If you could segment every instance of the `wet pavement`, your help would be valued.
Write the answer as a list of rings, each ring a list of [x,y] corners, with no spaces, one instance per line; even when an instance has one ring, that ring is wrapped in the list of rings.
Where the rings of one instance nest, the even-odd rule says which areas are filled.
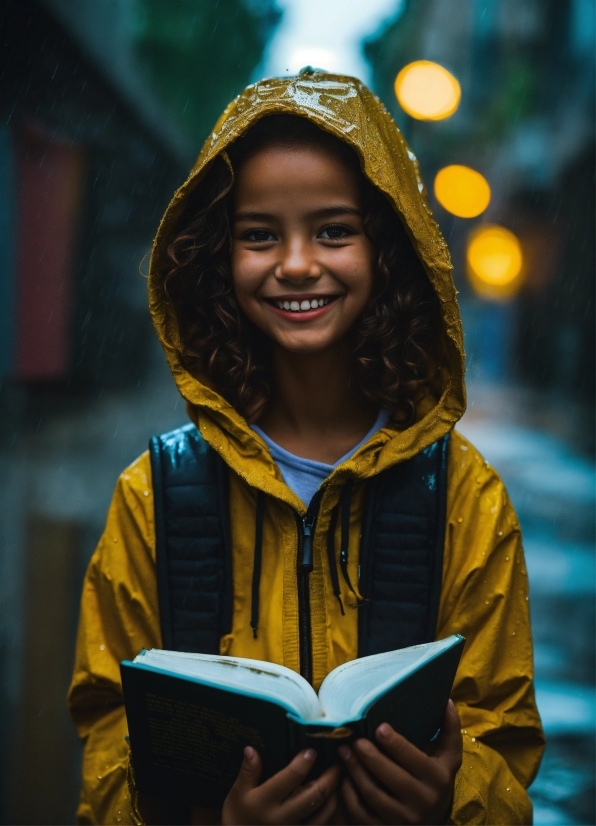
[[[594,534],[595,504],[595,475],[593,463],[578,453],[568,442],[547,430],[531,426],[522,399],[514,391],[493,387],[472,388],[470,392],[470,407],[458,429],[466,435],[502,476],[522,525],[530,588],[535,657],[537,702],[547,737],[547,747],[540,771],[530,790],[534,805],[534,823],[539,824],[594,824],[596,707],[595,680],[595,610],[596,580]]]

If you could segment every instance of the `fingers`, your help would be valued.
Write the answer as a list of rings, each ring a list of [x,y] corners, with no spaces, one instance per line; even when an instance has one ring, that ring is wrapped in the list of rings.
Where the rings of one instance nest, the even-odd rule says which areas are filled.
[[[301,752],[287,767],[259,785],[262,768],[260,757],[252,747],[247,747],[238,776],[223,805],[222,812],[222,823],[270,824],[303,822],[307,818],[311,818],[313,823],[324,823],[335,811],[335,790],[338,786],[341,770],[339,765],[332,766],[317,779],[306,785],[302,785],[313,765],[317,755],[312,748]]]
[[[325,824],[329,823],[337,807],[337,794],[334,792],[328,799],[326,803],[318,810],[314,816],[306,820],[305,823],[313,826],[317,826],[320,824]]]
[[[300,820],[312,816],[315,812],[318,817],[322,809],[326,807],[329,799],[333,797],[341,776],[341,767],[337,764],[327,770],[318,778],[297,791],[280,809],[280,815],[285,808],[289,817],[296,818]]]
[[[381,822],[373,816],[364,806],[351,780],[347,778],[342,782],[341,791],[343,801],[351,822],[358,824],[373,824]]]
[[[262,791],[270,799],[280,803],[302,784],[311,770],[316,758],[316,752],[312,749],[307,749],[296,756],[288,765],[288,766],[263,783],[261,787]]]
[[[424,753],[385,723],[376,730],[376,740],[382,750],[364,738],[357,740],[352,747],[340,746],[338,754],[346,766],[349,776],[342,786],[342,795],[350,818],[357,823],[436,823],[442,822],[452,800],[455,777],[462,761],[462,742],[459,717],[451,700],[445,710],[442,729],[431,754]]]
[[[374,779],[378,781],[395,796],[406,802],[420,793],[421,784],[416,777],[378,749],[368,740],[363,739],[354,742],[354,764],[360,763]]]
[[[348,771],[353,785],[358,794],[374,812],[381,816],[384,821],[392,823],[399,822],[406,822],[406,810],[400,799],[402,790],[408,796],[412,795],[412,783],[418,785],[414,778],[410,777],[398,766],[393,763],[384,755],[380,753],[370,741],[360,739],[355,746],[359,746],[357,755],[346,746],[342,746],[338,751]],[[390,794],[375,781],[381,781],[386,788],[392,790]],[[365,754],[368,765],[365,764]]]
[[[437,741],[433,757],[444,757],[449,764],[452,770],[457,771],[462,764],[463,741],[461,733],[461,722],[455,705],[451,699],[450,699],[445,710],[442,729]]]
[[[430,755],[416,747],[393,729],[389,724],[384,723],[376,730],[376,741],[385,753],[408,773],[422,781],[426,781],[429,775],[433,776],[438,762],[451,773],[456,773],[462,763],[462,745],[461,726],[458,713],[453,702],[449,700],[445,710],[441,731]]]
[[[429,758],[427,754],[416,747],[404,737],[396,732],[388,723],[382,723],[376,731],[376,741],[384,752],[412,776],[420,778],[424,777],[428,772]]]
[[[258,785],[262,771],[262,763],[259,755],[252,746],[247,746],[244,750],[244,758],[237,777],[231,791],[240,794],[244,794]]]

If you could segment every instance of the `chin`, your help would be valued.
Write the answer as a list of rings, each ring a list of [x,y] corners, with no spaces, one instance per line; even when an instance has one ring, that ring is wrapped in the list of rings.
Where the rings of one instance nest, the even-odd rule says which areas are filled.
[[[329,340],[322,340],[285,340],[276,342],[277,346],[281,349],[296,355],[314,355],[325,351],[332,348],[340,342],[333,339]]]

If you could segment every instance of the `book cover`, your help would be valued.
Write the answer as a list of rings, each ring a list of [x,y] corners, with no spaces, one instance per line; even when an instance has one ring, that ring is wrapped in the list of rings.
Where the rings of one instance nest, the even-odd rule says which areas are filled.
[[[263,780],[282,769],[302,748],[313,747],[319,754],[311,776],[316,776],[338,759],[336,753],[338,746],[363,736],[373,740],[378,724],[388,722],[418,747],[426,747],[439,730],[463,646],[463,639],[428,660],[394,684],[375,690],[353,719],[333,720],[324,717],[314,720],[304,720],[289,704],[237,688],[225,687],[143,663],[125,661],[120,664],[136,785],[140,792],[199,804],[211,808],[219,808],[237,776],[246,744],[256,748],[263,761]],[[349,680],[335,690],[349,691]],[[364,658],[354,664],[366,664]]]

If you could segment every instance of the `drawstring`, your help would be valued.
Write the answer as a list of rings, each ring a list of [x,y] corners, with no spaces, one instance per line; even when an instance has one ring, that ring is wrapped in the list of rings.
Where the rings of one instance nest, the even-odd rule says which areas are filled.
[[[364,600],[356,594],[351,582],[348,571],[349,551],[350,515],[351,507],[352,480],[348,480],[342,491],[339,503],[331,512],[327,546],[329,566],[334,596],[338,599],[342,615],[345,615],[343,604],[341,599],[335,552],[335,534],[338,514],[341,510],[340,565],[342,576],[350,591],[355,595],[357,607],[363,604]]]
[[[336,560],[335,553],[335,531],[337,522],[338,508],[337,506],[331,511],[330,523],[328,532],[327,543],[328,559],[332,584],[333,592],[339,603],[342,617],[345,613],[341,597]]]
[[[332,584],[333,594],[337,598],[342,616],[345,614],[339,582],[335,551],[335,532],[337,524],[338,513],[341,512],[340,566],[343,578],[349,589],[355,595],[358,605],[362,604],[362,600],[355,592],[348,573],[350,517],[351,505],[352,480],[348,480],[342,491],[339,504],[332,509],[327,541],[328,560]],[[256,508],[254,558],[252,584],[252,600],[250,625],[253,630],[253,638],[257,638],[259,615],[260,584],[262,561],[263,527],[265,504],[265,495],[263,491],[257,489]]]
[[[352,481],[350,478],[346,483],[343,489],[340,500],[341,518],[340,566],[343,577],[349,589],[354,595],[359,604],[361,601],[351,583],[348,570],[349,536],[351,503]]]
[[[265,495],[263,491],[257,489],[256,510],[255,539],[252,586],[252,595],[251,618],[250,624],[253,631],[253,637],[257,639],[257,634],[259,615],[259,598],[261,571],[263,527],[265,503]]]

